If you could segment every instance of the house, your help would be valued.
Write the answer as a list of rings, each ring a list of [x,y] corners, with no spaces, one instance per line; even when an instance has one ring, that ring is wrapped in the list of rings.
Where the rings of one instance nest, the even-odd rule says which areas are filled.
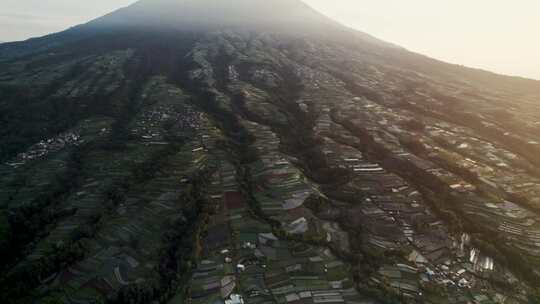
[[[306,218],[305,217],[301,217],[287,225],[287,232],[291,234],[302,234],[307,232],[308,230],[308,222]]]
[[[238,294],[231,294],[229,299],[225,300],[225,304],[244,304],[244,301],[242,296]]]
[[[419,253],[418,251],[414,250],[409,254],[408,259],[410,262],[414,262],[416,265],[423,264],[427,263],[428,262],[426,258]]]

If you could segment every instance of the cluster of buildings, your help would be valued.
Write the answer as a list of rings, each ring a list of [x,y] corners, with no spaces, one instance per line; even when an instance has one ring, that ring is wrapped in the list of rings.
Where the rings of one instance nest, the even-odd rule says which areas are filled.
[[[147,144],[154,145],[167,144],[166,134],[170,135],[190,137],[203,127],[202,121],[204,121],[203,114],[185,105],[186,98],[180,89],[168,87],[158,78],[151,83],[143,95],[143,100],[150,105],[137,116],[131,129],[131,133]],[[158,97],[152,95],[153,90],[160,93]],[[154,104],[156,98],[160,99],[159,104]]]
[[[15,168],[22,166],[30,161],[42,159],[51,153],[60,151],[66,147],[79,145],[83,140],[81,136],[77,130],[62,133],[55,137],[49,139],[43,140],[35,144],[30,147],[24,152],[18,154],[15,159],[8,162],[5,164]]]

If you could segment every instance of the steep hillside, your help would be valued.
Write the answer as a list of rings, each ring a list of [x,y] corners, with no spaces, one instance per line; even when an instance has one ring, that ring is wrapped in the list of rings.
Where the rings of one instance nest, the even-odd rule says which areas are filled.
[[[408,51],[336,24],[299,1],[214,1],[145,0],[67,31],[25,41],[0,45],[0,265],[0,299],[7,303],[219,303],[240,299],[248,303],[535,303],[540,282],[540,223],[537,216],[540,209],[540,83],[446,64]]]

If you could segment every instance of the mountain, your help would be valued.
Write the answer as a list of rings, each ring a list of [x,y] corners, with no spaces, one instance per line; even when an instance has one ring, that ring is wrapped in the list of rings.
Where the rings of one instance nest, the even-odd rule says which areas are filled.
[[[540,174],[540,81],[504,76],[437,61],[345,27],[296,0],[198,0],[142,0],[130,6],[64,32],[0,46],[0,299],[4,303],[299,303],[534,303],[539,300]]]
[[[216,29],[223,27],[235,27],[243,29],[247,27],[251,29],[276,29],[282,31],[286,31],[295,25],[300,30],[341,30],[337,23],[323,16],[300,1],[293,1],[279,0],[271,2],[241,0],[225,1],[216,1],[204,0],[200,1],[190,0],[185,1],[169,0],[144,0],[91,22],[86,26],[112,26],[153,28],[174,28],[182,30],[191,29],[199,30]]]

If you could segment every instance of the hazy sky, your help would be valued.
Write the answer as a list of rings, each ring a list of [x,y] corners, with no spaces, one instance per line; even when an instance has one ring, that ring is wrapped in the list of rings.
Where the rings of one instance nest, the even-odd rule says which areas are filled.
[[[534,0],[348,0],[306,0],[306,2],[327,15],[349,26],[366,32],[384,40],[400,45],[409,49],[444,61],[482,68],[505,74],[517,75],[540,79],[540,0]],[[0,0],[0,41],[20,40],[62,30],[70,26],[87,21],[123,6],[130,4],[133,0]]]

